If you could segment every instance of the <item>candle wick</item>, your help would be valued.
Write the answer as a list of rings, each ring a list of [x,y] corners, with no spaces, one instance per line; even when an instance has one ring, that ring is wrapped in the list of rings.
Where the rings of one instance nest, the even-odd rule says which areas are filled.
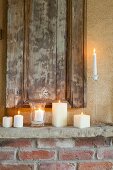
[[[18,111],[18,115],[20,115],[20,111]]]

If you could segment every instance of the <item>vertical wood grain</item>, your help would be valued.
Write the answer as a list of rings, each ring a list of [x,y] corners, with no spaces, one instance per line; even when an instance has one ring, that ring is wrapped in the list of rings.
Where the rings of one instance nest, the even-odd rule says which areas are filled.
[[[29,28],[31,13],[32,4],[32,0],[24,0],[24,41],[23,56],[23,66],[24,64],[23,71],[23,88],[22,95],[23,101],[25,104],[28,99],[28,66],[29,50],[29,42],[30,44],[29,39]]]
[[[7,24],[7,81],[6,94],[6,98],[7,102],[6,103],[6,107],[13,107],[17,105],[21,100],[22,93],[23,75],[23,55],[24,37],[24,0],[19,1],[17,0],[8,0],[8,5]]]
[[[84,45],[84,21],[83,23],[84,17],[84,0],[72,0],[68,1],[68,10],[69,8],[68,15],[68,20],[69,26],[67,27],[68,29],[68,50],[69,50],[67,54],[67,99],[72,106],[73,107],[83,107],[84,105],[84,49],[83,51]]]
[[[83,46],[84,54],[83,62],[84,66],[83,74],[84,88],[84,100],[83,107],[87,107],[87,0],[84,0],[84,5],[83,9],[84,7],[83,11],[84,9],[83,23],[84,31],[83,29],[84,33],[83,38],[84,38],[84,42]]]
[[[0,41],[0,123],[1,123],[3,115],[6,113],[6,54],[7,48],[6,50],[7,46],[6,47],[7,43],[7,24],[6,26],[7,20],[7,0],[1,0],[0,3],[0,28],[2,31],[2,39]]]
[[[72,87],[71,85],[72,83],[72,0],[67,0],[67,42],[66,57],[66,98],[67,100],[72,107],[73,104],[73,100],[71,91]]]
[[[30,23],[30,27],[29,42],[30,40],[29,47],[29,66],[28,81],[29,79],[28,88],[28,95],[30,100],[35,100],[39,99],[43,100],[51,100],[56,99],[56,48],[56,42],[57,36],[56,32],[57,16],[57,0],[52,1],[50,0],[33,0],[32,7],[32,17]]]
[[[29,82],[28,93],[29,99],[34,100],[40,99],[43,100],[43,99],[47,101],[58,99],[65,99],[66,83],[65,78],[66,80],[66,25],[66,0],[56,0],[52,1],[48,0],[42,1],[38,0],[38,1],[34,0],[32,4],[32,16],[30,24],[30,36],[29,53],[30,51],[29,60],[29,71],[28,75]]]
[[[83,6],[84,0],[72,0],[72,84],[73,102],[73,106],[78,107],[83,106],[84,102],[84,61],[83,56],[84,58],[83,47],[83,32],[84,34],[83,25],[83,11],[84,13]]]
[[[58,0],[57,5],[57,71],[56,69],[57,76],[56,78],[57,82],[56,81],[57,88],[57,99],[61,99],[62,100],[66,99],[65,92],[66,94],[66,44],[67,28],[66,30],[67,24],[66,20],[67,14],[66,16],[67,9],[67,5],[66,0]]]

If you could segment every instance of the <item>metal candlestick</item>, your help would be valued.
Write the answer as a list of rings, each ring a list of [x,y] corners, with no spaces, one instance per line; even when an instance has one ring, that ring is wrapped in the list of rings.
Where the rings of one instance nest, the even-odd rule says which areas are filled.
[[[95,104],[94,109],[94,121],[93,119],[94,125],[96,123],[95,119],[97,114],[97,81],[99,77],[98,75],[93,75],[93,79],[95,82],[95,90],[94,88],[95,92],[95,102],[94,106]]]
[[[93,80],[96,81],[98,80],[99,76],[97,75],[93,75]]]

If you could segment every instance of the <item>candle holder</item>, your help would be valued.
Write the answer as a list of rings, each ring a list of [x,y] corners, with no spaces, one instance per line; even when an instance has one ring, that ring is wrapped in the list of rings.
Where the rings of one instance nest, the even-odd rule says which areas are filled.
[[[44,126],[45,116],[45,103],[41,103],[31,102],[30,104],[29,102],[31,109],[31,126]]]
[[[97,114],[97,83],[99,76],[97,75],[93,75],[94,85],[94,113],[93,120],[94,118],[93,123],[93,124],[97,124],[97,122],[95,118],[96,118]]]
[[[98,80],[99,76],[97,75],[93,75],[93,80],[96,81]]]

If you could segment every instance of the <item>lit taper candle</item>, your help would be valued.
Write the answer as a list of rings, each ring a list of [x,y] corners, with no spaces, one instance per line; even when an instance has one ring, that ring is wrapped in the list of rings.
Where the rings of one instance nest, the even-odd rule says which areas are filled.
[[[93,79],[96,80],[98,79],[97,66],[97,60],[96,51],[94,47],[93,56]]]

